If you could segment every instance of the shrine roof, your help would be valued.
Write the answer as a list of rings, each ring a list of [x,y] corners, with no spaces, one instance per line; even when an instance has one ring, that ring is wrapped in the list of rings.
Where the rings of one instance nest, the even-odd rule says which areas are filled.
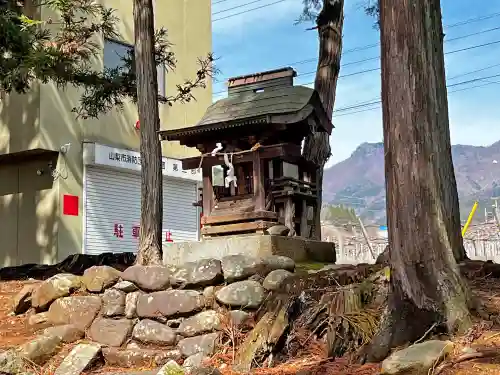
[[[324,110],[317,92],[310,88],[302,86],[280,86],[276,87],[268,87],[261,91],[253,91],[249,90],[232,94],[214,103],[209,107],[199,123],[194,126],[178,129],[160,131],[161,139],[176,140],[197,134],[229,128],[244,126],[257,123],[282,123],[285,115],[291,117],[284,122],[291,124],[306,120],[309,116],[314,115],[319,119],[318,123],[321,129],[330,134],[333,127]]]

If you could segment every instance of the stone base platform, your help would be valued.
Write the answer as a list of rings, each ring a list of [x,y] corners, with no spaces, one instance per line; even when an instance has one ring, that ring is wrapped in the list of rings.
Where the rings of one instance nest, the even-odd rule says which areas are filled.
[[[218,237],[197,241],[163,244],[163,264],[180,265],[189,262],[193,262],[202,259],[220,259],[225,256],[241,254],[246,256],[261,257],[272,255],[280,255],[290,257],[296,262],[306,262],[308,261],[330,263],[335,263],[336,257],[335,244],[331,242],[318,241],[295,237],[255,234],[249,235],[242,235]]]

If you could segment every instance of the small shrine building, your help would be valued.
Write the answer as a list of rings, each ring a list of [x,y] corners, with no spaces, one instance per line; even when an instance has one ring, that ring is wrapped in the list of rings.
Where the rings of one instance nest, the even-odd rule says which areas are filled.
[[[321,103],[318,93],[311,88],[294,85],[295,71],[290,67],[228,79],[228,97],[217,101],[209,107],[200,122],[194,126],[179,129],[160,131],[160,140],[177,141],[182,145],[197,148],[202,155],[181,160],[183,169],[201,169],[203,178],[202,199],[198,204],[203,207],[202,232],[203,238],[251,233],[266,233],[269,228],[281,224],[288,228],[287,235],[310,238],[316,208],[316,173],[318,166],[306,160],[302,155],[301,145],[305,137],[314,131],[331,133],[333,127]]]

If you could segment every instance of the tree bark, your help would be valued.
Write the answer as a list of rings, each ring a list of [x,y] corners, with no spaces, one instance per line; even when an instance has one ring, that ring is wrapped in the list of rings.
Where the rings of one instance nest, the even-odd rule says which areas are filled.
[[[390,349],[417,339],[434,323],[443,323],[449,332],[463,331],[471,325],[469,309],[472,302],[470,292],[460,273],[453,251],[463,247],[458,212],[457,191],[451,153],[443,48],[443,37],[440,0],[380,0],[382,75],[382,91],[387,209],[390,248],[391,284],[387,310],[378,333],[364,354],[367,361],[380,361],[388,355]]]
[[[154,17],[152,0],[134,0],[135,59],[137,86],[137,99],[139,119],[141,125],[140,134],[141,173],[141,223],[139,247],[136,264],[162,264],[162,224],[163,202],[161,156],[161,146],[157,132],[159,131],[159,116],[157,95],[158,91],[157,84],[157,74],[154,53]]]
[[[324,108],[330,120],[332,119],[333,110],[335,99],[337,83],[340,69],[340,62],[342,47],[342,34],[344,14],[344,0],[323,0],[323,6],[321,11],[316,20],[319,37],[319,56],[314,88],[319,94]],[[321,216],[323,175],[324,167],[331,154],[331,149],[329,141],[329,135],[324,132],[314,132],[305,138],[303,156],[308,160],[313,162],[318,166],[316,179],[317,189],[317,208],[314,219],[314,223],[312,233],[312,237],[321,241]]]

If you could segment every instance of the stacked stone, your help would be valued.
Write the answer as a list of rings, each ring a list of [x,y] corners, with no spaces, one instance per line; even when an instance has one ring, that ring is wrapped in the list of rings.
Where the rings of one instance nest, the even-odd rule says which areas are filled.
[[[244,326],[253,311],[258,308],[265,298],[268,291],[278,288],[283,280],[292,275],[296,265],[292,259],[280,255],[257,259],[241,255],[230,255],[219,260],[207,259],[178,266],[132,266],[121,272],[107,266],[97,266],[87,269],[82,277],[69,274],[59,274],[43,282],[37,287],[26,287],[15,299],[15,313],[22,313],[33,307],[38,313],[29,318],[30,324],[54,326],[45,329],[39,339],[51,337],[60,342],[73,342],[86,336],[97,344],[96,356],[100,351],[108,364],[123,367],[134,367],[155,364],[159,366],[171,360],[183,362],[186,368],[199,366],[205,358],[213,354],[226,324]]]

